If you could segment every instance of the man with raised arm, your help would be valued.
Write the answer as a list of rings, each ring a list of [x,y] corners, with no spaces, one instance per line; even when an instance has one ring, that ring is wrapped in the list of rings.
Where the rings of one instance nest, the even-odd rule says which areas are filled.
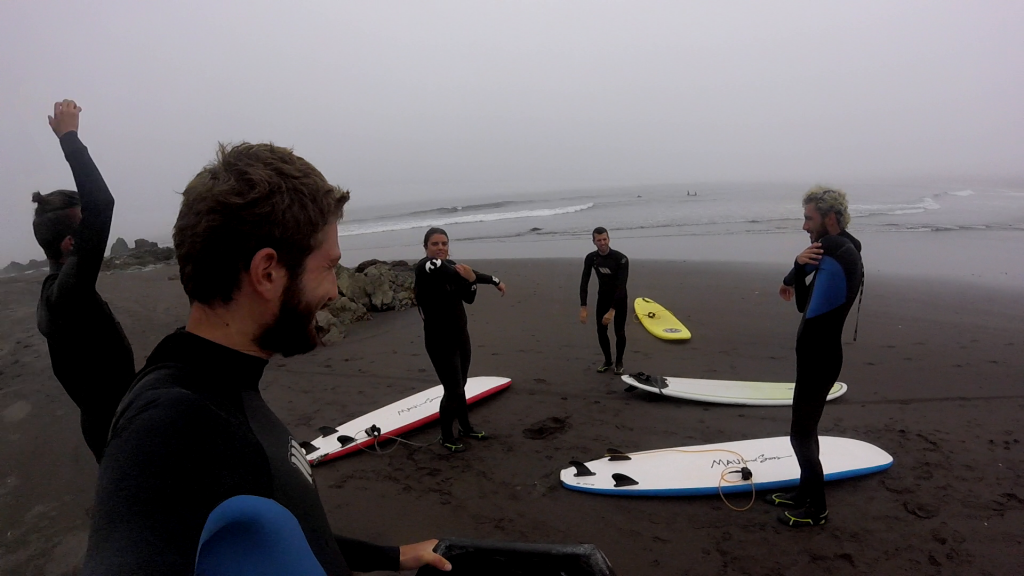
[[[54,375],[80,410],[81,427],[86,443],[98,462],[102,459],[113,414],[135,375],[133,351],[121,327],[105,301],[96,291],[96,283],[106,248],[113,215],[114,199],[78,134],[81,109],[72,99],[54,103],[54,115],[49,117],[49,124],[60,143],[75,180],[77,191],[57,190],[47,194],[34,193],[32,199],[36,205],[32,231],[50,263],[50,274],[44,279],[37,309],[37,327],[46,339]]]

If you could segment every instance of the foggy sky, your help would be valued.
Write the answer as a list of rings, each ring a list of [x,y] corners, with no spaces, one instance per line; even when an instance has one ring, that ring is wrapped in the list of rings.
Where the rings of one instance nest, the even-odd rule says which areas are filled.
[[[117,199],[112,238],[168,238],[182,189],[213,155],[217,141],[269,141],[290,146],[321,169],[332,182],[352,189],[352,211],[365,204],[586,186],[703,181],[799,181],[971,175],[1022,175],[1024,152],[1024,4],[1017,2],[539,2],[137,2],[10,2],[0,4],[0,263],[42,256],[31,233],[31,191],[75,186],[46,118],[55,100],[72,97],[84,108],[80,133]]]

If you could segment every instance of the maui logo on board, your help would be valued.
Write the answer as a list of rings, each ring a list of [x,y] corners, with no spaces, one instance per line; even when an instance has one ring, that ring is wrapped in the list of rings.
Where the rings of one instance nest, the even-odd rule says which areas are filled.
[[[677,328],[667,328],[663,329],[663,332],[670,333],[678,333],[682,332],[682,330]]]
[[[794,455],[768,456],[762,454],[752,459],[717,459],[712,461],[711,468],[713,469],[719,466],[723,467],[740,466],[750,463],[754,463],[763,464],[769,461],[779,460],[787,458],[794,457]]]
[[[399,415],[409,412],[411,412],[416,409],[431,403],[436,402],[442,398],[442,396],[435,396],[437,397],[432,397],[425,400],[423,402],[399,409],[397,413]]]

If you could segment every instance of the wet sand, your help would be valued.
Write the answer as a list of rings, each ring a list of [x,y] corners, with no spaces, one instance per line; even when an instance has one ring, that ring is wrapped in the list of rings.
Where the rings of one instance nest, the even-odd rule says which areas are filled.
[[[1024,299],[1006,288],[875,274],[868,278],[857,343],[852,342],[854,316],[847,325],[843,379],[850,391],[826,407],[820,433],[870,441],[894,455],[895,465],[884,473],[827,484],[831,523],[823,527],[795,532],[775,523],[775,510],[759,503],[745,513],[732,511],[717,498],[615,498],[573,492],[559,486],[558,472],[570,459],[591,460],[612,446],[626,452],[787,434],[789,409],[704,405],[637,392],[628,395],[618,377],[593,373],[601,358],[592,324],[578,324],[579,259],[472,261],[474,268],[499,275],[510,287],[505,299],[485,288],[469,311],[474,347],[473,374],[512,377],[513,387],[471,408],[474,424],[497,436],[457,456],[402,444],[385,455],[359,453],[315,467],[315,478],[336,531],[385,544],[445,536],[551,543],[587,542],[600,546],[619,574],[945,574],[1024,574],[1020,552],[1024,539],[1024,432]],[[41,274],[0,279],[0,543],[0,574],[63,574],[74,570],[85,549],[96,467],[79,431],[77,412],[52,375],[44,341],[35,330],[34,313]],[[799,314],[776,294],[785,267],[633,260],[629,296],[650,296],[674,311],[695,335],[688,343],[667,343],[651,337],[638,323],[628,322],[626,370],[685,377],[784,381],[793,379],[793,345]],[[347,339],[300,358],[272,360],[263,382],[264,396],[300,440],[314,438],[318,426],[335,425],[437,383],[423,348],[421,322],[414,310],[376,314],[374,320],[350,327]],[[171,267],[151,271],[102,275],[98,286],[125,327],[140,364],[159,339],[183,322],[188,305]],[[552,417],[568,424],[539,440],[523,432]],[[427,443],[437,436],[435,428],[405,435],[410,442]]]

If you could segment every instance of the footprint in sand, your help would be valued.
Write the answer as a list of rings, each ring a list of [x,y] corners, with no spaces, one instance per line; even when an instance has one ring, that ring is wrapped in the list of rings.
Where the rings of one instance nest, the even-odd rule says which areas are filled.
[[[568,417],[550,417],[534,423],[529,427],[523,430],[523,436],[529,439],[538,440],[556,436],[562,434],[572,426],[568,421]]]
[[[3,411],[2,416],[5,423],[14,423],[24,418],[31,411],[31,406],[28,402],[22,401],[18,401]]]
[[[928,504],[908,501],[904,501],[903,505],[905,510],[909,513],[920,518],[925,519],[933,518],[938,515],[939,511],[938,507]]]

